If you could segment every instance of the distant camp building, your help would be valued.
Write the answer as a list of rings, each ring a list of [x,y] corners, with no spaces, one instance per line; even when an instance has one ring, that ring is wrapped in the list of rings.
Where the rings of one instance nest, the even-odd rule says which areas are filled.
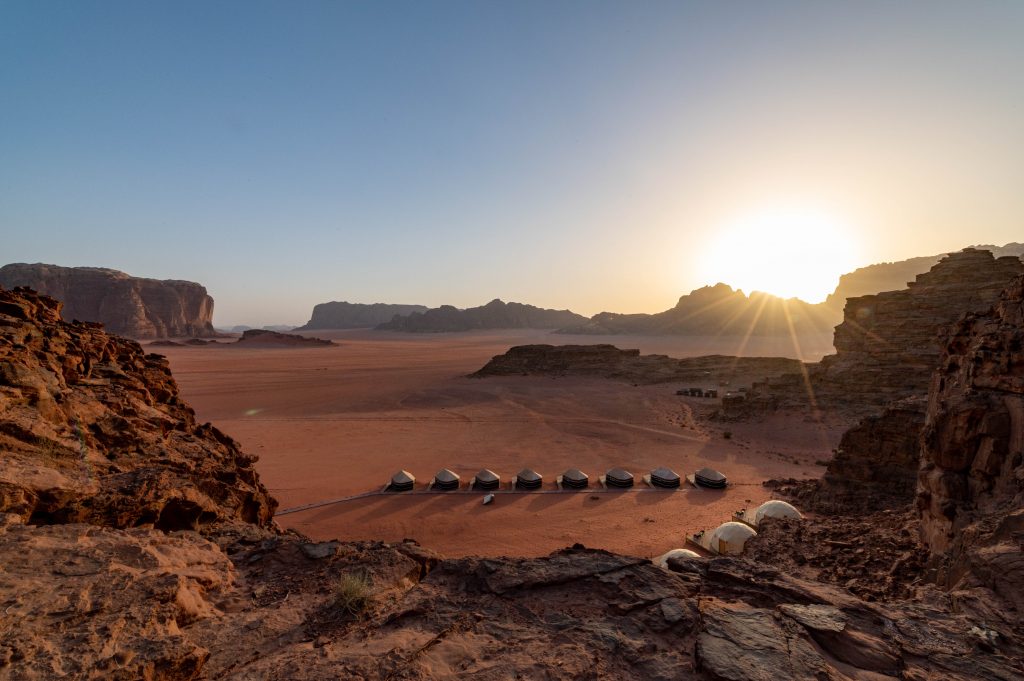
[[[413,490],[415,483],[415,477],[410,473],[403,469],[392,476],[386,488],[388,491],[401,492]]]
[[[653,487],[671,489],[680,487],[680,476],[671,469],[664,467],[660,467],[650,471],[650,482]]]
[[[460,485],[460,476],[450,470],[445,468],[437,472],[434,477],[431,484],[431,488],[442,491],[448,491],[457,490]]]
[[[586,489],[589,485],[589,476],[578,469],[572,468],[565,471],[561,477],[561,483],[563,488],[574,489]]]
[[[489,469],[484,469],[476,474],[471,485],[472,489],[485,490],[495,490],[499,488],[500,482],[500,477]]]
[[[723,555],[738,555],[742,553],[746,541],[752,537],[757,536],[757,532],[749,526],[741,522],[729,521],[715,529],[710,538],[710,546],[713,551]]]
[[[608,471],[605,476],[605,482],[608,487],[618,488],[623,489],[628,488],[632,488],[634,484],[634,478],[633,474],[621,468],[613,468]]]
[[[543,482],[543,477],[535,471],[529,468],[523,468],[517,475],[515,484],[516,488],[524,490],[537,490],[541,489]]]

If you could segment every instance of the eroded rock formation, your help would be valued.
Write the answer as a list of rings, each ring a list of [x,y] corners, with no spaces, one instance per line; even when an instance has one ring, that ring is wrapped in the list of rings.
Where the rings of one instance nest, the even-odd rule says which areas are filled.
[[[797,360],[782,358],[740,357],[715,355],[678,359],[662,355],[641,355],[637,349],[621,349],[609,344],[555,346],[542,344],[511,347],[506,353],[493,358],[472,376],[479,377],[509,375],[588,376],[614,379],[638,383],[654,383],[676,381],[689,381],[708,388],[717,388],[720,383],[727,385],[736,381],[738,377],[761,376],[791,372],[802,364]]]
[[[244,332],[235,345],[254,346],[300,347],[319,347],[336,345],[333,341],[318,338],[301,336],[296,334],[292,334],[260,329],[251,329]]]
[[[259,482],[252,466],[255,459],[244,454],[232,439],[209,424],[197,423],[193,410],[182,400],[164,357],[145,353],[138,343],[107,334],[98,324],[62,322],[60,302],[24,289],[0,290],[0,447],[4,451],[0,478],[0,512],[12,513],[34,524],[79,522],[121,528],[150,526],[168,530],[193,529],[229,519],[267,526],[277,505]]]
[[[922,516],[922,536],[934,556],[939,582],[960,592],[964,598],[977,589],[989,589],[1014,605],[1017,624],[1024,622],[1024,490],[1024,277],[1017,279],[990,311],[968,315],[955,326],[944,349],[940,369],[933,378],[923,439],[918,503]]]
[[[0,267],[0,286],[9,288],[25,286],[60,300],[64,305],[64,314],[67,319],[103,323],[108,332],[138,339],[215,335],[212,320],[214,302],[201,284],[185,281],[138,278],[113,269],[86,267],[62,267],[53,265],[16,263]]]
[[[874,414],[891,401],[926,395],[932,374],[939,364],[940,341],[948,327],[965,314],[985,310],[998,300],[1001,291],[1018,275],[1024,272],[1024,263],[1015,256],[994,257],[989,251],[966,249],[943,259],[928,272],[920,275],[905,289],[849,299],[844,310],[844,321],[835,329],[836,354],[827,356],[818,364],[809,366],[806,374],[794,374],[766,381],[754,386],[757,392],[781,406],[817,406],[842,410],[863,415]]]
[[[586,318],[567,310],[544,309],[529,305],[512,302],[508,303],[495,299],[483,306],[464,309],[460,309],[447,305],[421,312],[414,312],[405,316],[397,316],[389,322],[379,325],[377,329],[410,332],[454,332],[475,330],[520,328],[551,329],[585,322]]]
[[[388,304],[379,303],[371,304],[361,304],[333,301],[315,305],[310,320],[296,330],[337,329],[370,328],[389,322],[397,316],[404,316],[415,312],[425,313],[430,308],[420,305]]]

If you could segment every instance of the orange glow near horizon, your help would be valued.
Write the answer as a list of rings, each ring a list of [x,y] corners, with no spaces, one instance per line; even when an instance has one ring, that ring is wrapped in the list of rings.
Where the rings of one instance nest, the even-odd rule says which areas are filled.
[[[761,291],[785,298],[796,297],[811,303],[821,302],[835,289],[840,275],[855,269],[859,262],[860,246],[852,231],[840,220],[828,214],[809,211],[776,211],[747,216],[730,223],[716,231],[700,253],[698,272],[706,284],[722,282],[748,293]]]

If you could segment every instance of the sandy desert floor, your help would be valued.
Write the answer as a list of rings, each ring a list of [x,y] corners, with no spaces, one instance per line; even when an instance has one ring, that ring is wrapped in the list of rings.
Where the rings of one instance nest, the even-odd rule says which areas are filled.
[[[482,493],[373,496],[279,516],[278,523],[318,539],[414,539],[444,555],[539,555],[575,543],[649,557],[682,545],[686,533],[718,525],[737,509],[769,498],[760,482],[773,477],[818,477],[847,423],[818,423],[803,417],[777,415],[759,422],[723,424],[706,421],[713,401],[674,396],[675,384],[638,386],[600,379],[519,377],[467,378],[492,356],[520,343],[608,343],[680,357],[714,353],[798,356],[790,341],[782,339],[743,339],[564,336],[537,331],[419,335],[365,331],[311,333],[340,343],[326,348],[251,349],[217,346],[159,348],[200,419],[211,421],[261,458],[256,468],[284,509],[380,489],[395,470],[412,471],[421,487],[442,467],[452,468],[468,482],[480,468],[490,468],[507,480],[526,465],[544,474],[546,490],[565,468],[578,467],[591,475],[592,484],[610,467],[621,466],[640,476],[656,466],[669,466],[682,475],[707,465],[725,472],[733,483],[726,492],[691,489],[673,492],[567,492],[555,494],[501,494],[492,505],[481,505]],[[814,359],[831,350],[828,338],[804,340],[800,357]]]

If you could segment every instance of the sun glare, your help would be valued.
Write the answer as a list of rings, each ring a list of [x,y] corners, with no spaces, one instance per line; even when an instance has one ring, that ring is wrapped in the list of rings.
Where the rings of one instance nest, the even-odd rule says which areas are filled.
[[[807,302],[821,302],[834,290],[840,275],[855,268],[859,261],[859,246],[851,231],[839,220],[829,215],[809,212],[777,212],[747,217],[726,225],[715,233],[699,256],[699,271],[704,282],[708,284],[723,282],[746,292],[761,291],[786,298],[797,297]]]

